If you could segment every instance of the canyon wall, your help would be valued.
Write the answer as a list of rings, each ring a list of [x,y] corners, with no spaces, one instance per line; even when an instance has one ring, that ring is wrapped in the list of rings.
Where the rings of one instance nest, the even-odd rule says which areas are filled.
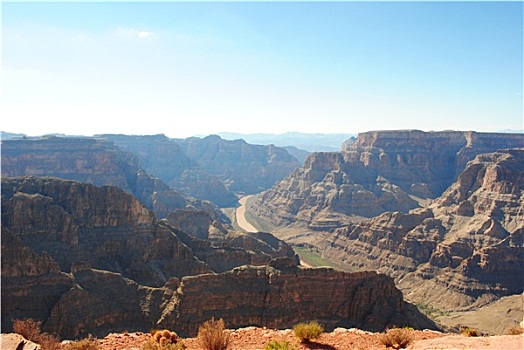
[[[524,147],[524,135],[518,134],[480,133],[471,131],[425,132],[414,130],[404,131],[373,131],[359,134],[356,140],[349,140],[343,147],[342,152],[314,153],[308,157],[304,165],[263,193],[252,205],[249,209],[259,220],[274,228],[290,225],[306,227],[315,230],[328,230],[342,226],[350,222],[356,222],[371,218],[388,211],[400,211],[406,213],[430,199],[438,197],[453,183],[464,169],[468,161],[472,160],[479,154],[496,151],[500,149]]]
[[[133,195],[139,200],[159,218],[164,218],[174,211],[190,208],[196,209],[193,213],[202,212],[208,216],[210,222],[217,220],[225,223],[230,220],[213,204],[207,201],[201,201],[174,190],[163,181],[148,174],[141,168],[139,158],[130,153],[115,146],[113,142],[102,138],[72,137],[52,137],[2,140],[1,166],[2,177],[9,177],[30,175],[55,177],[89,183],[99,186],[115,186]],[[182,229],[191,224],[191,220],[178,222]],[[197,234],[203,235],[207,234],[208,226]]]
[[[286,176],[299,166],[299,162],[284,149],[273,145],[252,145],[242,140],[227,141],[216,135],[211,135],[203,138],[193,137],[176,141],[188,157],[194,160],[211,174],[220,178],[229,190],[249,194],[257,193],[270,187],[276,182]]]
[[[315,243],[325,255],[359,268],[375,269],[394,277],[409,300],[426,303],[446,309],[464,309],[473,308],[507,295],[522,293],[524,284],[523,272],[524,266],[524,149],[512,149],[479,155],[468,164],[455,183],[425,208],[415,209],[408,213],[387,212],[365,222],[352,224],[334,230],[324,236]]]
[[[102,336],[110,332],[132,330],[148,332],[153,327],[168,327],[186,335],[194,335],[199,323],[209,316],[223,317],[230,327],[253,325],[282,328],[305,319],[318,319],[328,326],[351,325],[372,329],[381,329],[392,324],[404,324],[416,327],[427,327],[433,325],[402,299],[402,293],[396,289],[391,278],[373,272],[350,274],[322,269],[300,269],[296,256],[290,246],[267,233],[226,235],[215,242],[196,238],[174,228],[168,220],[157,220],[152,212],[131,195],[114,186],[97,186],[70,180],[29,176],[2,179],[2,274],[2,332],[11,331],[13,319],[33,318],[43,322],[43,331],[58,333],[63,338],[85,337],[89,334]]]
[[[251,326],[274,328],[291,328],[298,323],[315,319],[322,324],[330,331],[337,327],[356,327],[367,330],[380,331],[393,326],[411,326],[417,328],[435,328],[434,324],[419,313],[414,306],[403,301],[402,294],[395,286],[392,280],[384,275],[373,272],[347,273],[326,268],[311,269],[298,267],[284,259],[275,259],[265,266],[256,267],[250,266],[239,267],[219,275],[211,275],[207,274],[183,278],[177,291],[178,302],[174,311],[161,320],[160,324],[177,324],[189,335],[196,335],[199,325],[212,317],[223,318],[231,328]]]
[[[249,193],[256,193],[266,189],[289,174],[293,170],[299,167],[298,161],[283,148],[273,146],[251,145],[242,140],[228,141],[214,135],[202,138],[194,137],[183,139],[171,139],[163,135],[138,136],[118,135],[99,135],[114,142],[120,147],[131,152],[139,158],[142,166],[149,173],[161,179],[174,188],[196,198],[208,200],[222,207],[231,207],[237,205],[237,199],[233,192]]]

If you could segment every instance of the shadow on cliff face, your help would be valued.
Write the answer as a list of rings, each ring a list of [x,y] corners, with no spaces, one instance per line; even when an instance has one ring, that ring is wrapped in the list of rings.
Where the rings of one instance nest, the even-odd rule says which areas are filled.
[[[100,338],[111,332],[134,331],[148,332],[152,328],[162,327],[174,330],[182,336],[195,336],[199,326],[212,317],[224,319],[230,329],[252,325],[285,330],[304,320],[316,319],[329,330],[340,327],[380,331],[392,325],[436,329],[428,320],[408,305],[390,277],[372,271],[348,273],[326,268],[309,269],[298,267],[296,259],[289,257],[277,258],[262,266],[243,265],[222,273],[213,272],[205,262],[197,257],[195,251],[209,252],[206,241],[198,241],[158,223],[152,214],[130,195],[115,187],[101,187],[60,179],[31,177],[2,179],[2,331],[8,332],[13,319],[33,318],[43,322],[43,330],[71,340],[92,334]],[[224,256],[231,250],[219,249]]]

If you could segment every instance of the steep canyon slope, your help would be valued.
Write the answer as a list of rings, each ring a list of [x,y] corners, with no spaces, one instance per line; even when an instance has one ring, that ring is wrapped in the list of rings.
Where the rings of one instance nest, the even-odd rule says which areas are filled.
[[[374,132],[361,135],[341,153],[313,154],[303,167],[262,195],[250,210],[261,218],[285,227],[276,234],[294,244],[304,244],[316,247],[324,256],[359,268],[374,269],[394,277],[400,288],[409,300],[444,309],[472,309],[506,295],[522,293],[524,264],[524,149],[518,148],[496,150],[502,147],[523,147],[523,135],[464,133],[455,132],[429,133],[407,131],[403,132]],[[426,200],[426,206],[421,207],[422,199]]]
[[[522,293],[524,286],[524,171],[524,149],[515,149],[480,155],[470,162],[458,179],[443,195],[433,201],[427,208],[414,210],[409,213],[387,212],[364,223],[350,225],[335,230],[319,244],[327,255],[340,259],[351,265],[376,269],[396,278],[399,286],[409,299],[430,304],[436,307],[447,309],[473,308],[507,295]]]
[[[117,145],[135,154],[140,160],[142,165],[147,172],[156,176],[174,188],[196,198],[208,200],[222,207],[231,207],[237,205],[235,192],[248,193],[257,193],[270,187],[277,181],[281,180],[299,166],[297,159],[290,155],[285,149],[271,145],[257,145],[249,144],[243,140],[227,141],[214,134],[203,138],[195,137],[184,139],[171,139],[163,135],[136,136],[122,135],[100,135],[111,140]]]
[[[50,137],[14,139],[2,140],[1,149],[2,177],[7,177],[31,175],[38,176],[48,176],[79,181],[101,186],[105,185],[116,186],[133,195],[137,198],[160,217],[165,217],[170,212],[178,208],[183,208],[189,205],[198,206],[198,202],[174,190],[157,178],[152,177],[141,168],[137,157],[116,147],[113,142],[100,138],[74,137],[62,137],[48,136]]]
[[[99,186],[116,186],[134,196],[139,200],[159,218],[173,216],[177,218],[177,228],[202,236],[207,234],[210,224],[217,221],[227,224],[228,220],[216,205],[208,201],[198,200],[172,188],[161,180],[150,175],[141,167],[139,158],[128,152],[123,150],[110,141],[103,138],[46,136],[42,137],[2,140],[1,169],[2,177],[24,176],[28,175],[43,176],[48,176],[90,183]]]
[[[339,227],[350,222],[360,221],[374,217],[388,211],[400,211],[405,213],[410,210],[421,206],[421,202],[438,197],[454,182],[470,160],[474,159],[477,154],[497,151],[498,149],[524,147],[524,136],[520,134],[506,134],[451,131],[447,132],[425,132],[414,130],[404,131],[373,131],[359,134],[356,140],[352,140],[343,146],[342,152],[314,153],[308,157],[304,166],[298,169],[267,191],[249,209],[257,218],[271,227],[295,226],[299,225],[312,229],[324,230]]]
[[[32,318],[43,321],[44,330],[67,338],[84,337],[88,334],[103,336],[110,332],[129,330],[147,331],[155,327],[166,327],[186,335],[194,335],[199,324],[211,317],[223,317],[231,327],[253,325],[285,328],[305,319],[318,318],[329,327],[343,325],[378,330],[392,324],[404,324],[419,328],[435,327],[432,323],[420,314],[412,305],[405,303],[390,277],[372,272],[351,274],[325,269],[303,269],[297,266],[297,259],[290,246],[268,234],[237,234],[216,244],[190,236],[172,227],[168,220],[159,220],[133,196],[114,186],[97,186],[70,180],[29,176],[2,178],[2,292],[2,332],[10,331],[13,319]],[[326,298],[326,291],[330,291],[332,297]]]

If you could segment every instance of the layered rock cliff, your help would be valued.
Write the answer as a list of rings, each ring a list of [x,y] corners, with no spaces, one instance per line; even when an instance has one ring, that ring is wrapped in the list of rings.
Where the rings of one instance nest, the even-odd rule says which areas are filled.
[[[193,137],[182,140],[175,140],[187,156],[196,162],[209,173],[220,178],[227,188],[232,191],[250,194],[257,193],[270,187],[299,167],[299,162],[284,149],[273,145],[266,146],[249,144],[243,140],[227,141],[216,135],[212,135],[204,138]]]
[[[381,214],[387,211],[400,211],[405,213],[412,209],[420,207],[423,202],[440,196],[446,188],[450,186],[464,169],[467,162],[479,154],[506,148],[524,147],[524,135],[451,131],[447,132],[426,132],[412,130],[408,131],[378,131],[359,134],[357,140],[351,140],[344,145],[342,152],[324,153],[314,153],[310,155],[303,166],[265,192],[248,210],[269,227],[280,227],[290,225],[302,225],[314,230],[329,230],[351,222],[361,221]]]
[[[141,168],[137,157],[130,153],[122,150],[106,139],[98,138],[74,137],[52,137],[3,140],[1,146],[2,177],[25,176],[25,175],[48,176],[80,181],[100,186],[116,186],[133,195],[138,199],[159,218],[164,218],[174,211],[179,210],[184,210],[189,207],[205,213],[212,220],[228,221],[215,205],[189,197],[173,189],[161,180],[150,175]]]
[[[524,265],[524,149],[510,149],[477,156],[459,176],[456,182],[424,209],[416,209],[407,213],[387,212],[363,223],[351,224],[328,233],[312,243],[321,249],[325,255],[360,268],[372,268],[394,277],[409,299],[445,309],[464,309],[477,307],[502,296],[523,293],[524,279],[522,273]]]
[[[390,278],[374,272],[347,273],[326,269],[306,269],[274,262],[266,266],[242,266],[221,274],[206,274],[169,280],[163,288],[154,288],[142,286],[115,273],[92,269],[84,265],[75,266],[71,275],[76,284],[63,294],[52,308],[44,325],[44,329],[56,332],[65,338],[85,337],[88,333],[97,336],[127,330],[148,332],[152,328],[170,328],[182,336],[195,336],[200,325],[212,317],[223,318],[229,328],[252,326],[279,328],[289,328],[297,323],[314,319],[320,321],[329,331],[339,326],[356,327],[368,330],[380,331],[389,326],[409,326],[419,329],[427,328],[436,329],[436,325],[420,313],[413,305],[406,303]],[[326,299],[326,291],[330,297]]]
[[[203,138],[194,137],[186,139],[170,139],[163,135],[139,136],[115,135],[100,135],[111,140],[117,145],[135,154],[140,160],[145,170],[161,179],[174,188],[196,198],[208,200],[222,207],[231,207],[237,205],[237,199],[233,192],[252,193],[257,193],[270,187],[277,181],[283,178],[299,166],[298,160],[289,154],[285,149],[273,146],[265,146],[249,144],[242,140],[230,141],[222,139],[218,136],[214,135]]]
[[[368,330],[380,331],[388,327],[410,325],[416,328],[435,328],[434,324],[421,315],[412,305],[404,302],[400,291],[395,287],[390,278],[373,272],[347,273],[326,268],[312,269],[301,268],[288,263],[285,259],[276,259],[266,266],[261,267],[243,266],[219,275],[203,275],[183,278],[175,295],[178,300],[175,308],[160,320],[161,325],[177,324],[185,334],[196,335],[199,325],[212,317],[225,319],[229,327],[235,328],[251,325],[274,328],[289,328],[298,323],[307,320],[317,320],[329,330],[339,327],[357,327]]]
[[[203,200],[208,200],[222,207],[231,207],[236,205],[237,199],[233,192],[228,190],[222,181],[218,176],[212,175],[205,169],[200,166],[197,161],[188,157],[180,146],[178,141],[169,138],[164,135],[151,135],[139,136],[106,134],[99,136],[113,141],[118,146],[132,153],[138,157],[141,165],[147,172],[159,178],[172,187],[195,198]],[[215,161],[221,162],[220,158]]]
[[[347,274],[330,270],[311,270],[298,268],[296,256],[290,246],[266,233],[225,235],[212,241],[198,239],[174,228],[168,220],[157,221],[152,213],[131,195],[114,186],[99,187],[75,181],[45,177],[2,178],[2,275],[2,332],[11,331],[13,319],[33,318],[42,321],[44,331],[57,333],[64,338],[84,337],[90,334],[101,336],[114,331],[134,330],[147,331],[154,327],[168,327],[182,334],[194,335],[199,324],[209,316],[223,317],[231,327],[252,325],[286,327],[304,319],[319,319],[329,327],[340,325],[357,325],[363,328],[381,329],[391,324],[405,324],[417,327],[428,327],[433,325],[404,302],[392,279],[375,273]],[[252,265],[228,272],[224,271],[246,264]]]

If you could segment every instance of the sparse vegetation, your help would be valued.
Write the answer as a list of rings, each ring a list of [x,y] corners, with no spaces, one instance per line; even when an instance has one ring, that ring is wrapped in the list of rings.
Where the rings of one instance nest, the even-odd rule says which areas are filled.
[[[91,335],[87,338],[70,342],[62,346],[62,350],[95,350],[99,349],[99,345],[100,345],[97,339],[94,339]]]
[[[152,339],[158,343],[162,345],[172,344],[176,344],[178,340],[178,337],[176,333],[165,329],[163,330],[156,330],[151,332]]]
[[[384,333],[379,335],[379,341],[388,348],[390,347],[394,349],[399,349],[407,347],[413,340],[412,331],[408,329],[404,328],[393,328],[388,330]]]
[[[272,228],[271,229],[266,225],[261,224],[259,220],[246,209],[245,216],[247,222],[257,229],[262,232],[270,232]]]
[[[225,331],[225,324],[223,319],[219,319],[217,322],[214,318],[212,318],[205,322],[199,327],[198,334],[198,338],[201,345],[205,350],[224,350],[229,347],[230,339],[229,335]]]
[[[315,249],[294,245],[293,249],[299,256],[300,260],[305,263],[313,267],[320,267],[324,266],[333,268],[337,270],[349,272],[353,272],[358,270],[346,264],[339,262],[331,261],[322,257],[320,253]]]
[[[418,305],[417,303],[417,308],[424,314],[430,318],[436,321],[439,317],[444,316],[448,316],[450,312],[447,312],[437,309],[425,304],[421,303],[419,303]]]
[[[177,343],[173,343],[163,344],[159,343],[153,339],[151,339],[151,340],[143,345],[142,344],[141,350],[184,350],[187,348],[185,345],[182,341],[178,341]]]
[[[61,346],[59,338],[55,336],[48,333],[41,333],[41,321],[36,321],[32,319],[25,319],[23,320],[13,320],[13,328],[14,332],[20,334],[25,338],[31,341],[40,345],[43,350],[57,350],[61,349]]]
[[[264,350],[297,350],[297,348],[292,344],[287,341],[277,342],[279,341],[274,340],[267,344],[266,343]]]
[[[294,326],[293,329],[295,336],[302,342],[307,342],[312,339],[316,339],[320,337],[320,336],[324,331],[323,327],[316,321],[311,321],[307,323],[300,323]]]
[[[505,335],[519,335],[524,333],[524,328],[517,326],[510,326],[512,327],[508,327],[504,332]]]
[[[467,327],[465,327],[461,329],[460,333],[468,337],[476,337],[481,336],[480,332],[475,329]]]

